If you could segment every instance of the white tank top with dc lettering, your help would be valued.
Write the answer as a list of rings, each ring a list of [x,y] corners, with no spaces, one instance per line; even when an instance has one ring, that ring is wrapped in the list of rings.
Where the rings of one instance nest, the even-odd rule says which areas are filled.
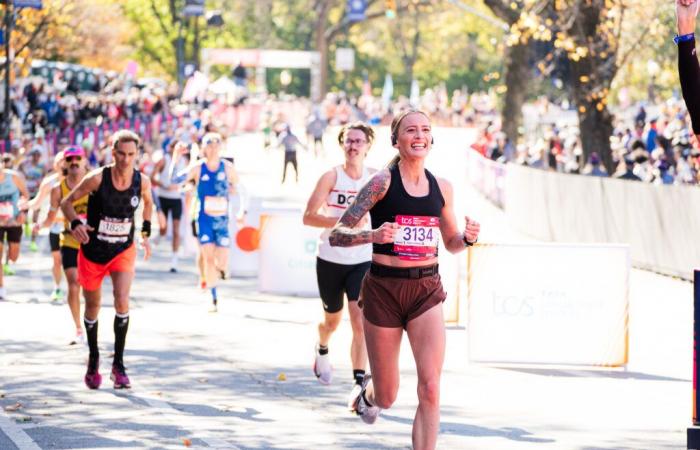
[[[348,176],[341,165],[334,169],[336,173],[336,183],[327,197],[324,209],[327,216],[340,218],[348,207],[354,200],[361,187],[372,177],[366,166],[360,179],[355,180]],[[331,247],[329,241],[330,229],[325,229],[321,235],[318,250],[318,257],[323,260],[339,264],[354,265],[370,261],[372,256],[372,245],[368,244],[352,247]],[[362,229],[371,231],[371,223],[368,219]]]

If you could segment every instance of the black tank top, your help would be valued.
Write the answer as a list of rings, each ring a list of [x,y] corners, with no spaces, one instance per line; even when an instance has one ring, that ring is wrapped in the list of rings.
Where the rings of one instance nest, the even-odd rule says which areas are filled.
[[[141,200],[141,177],[140,172],[134,169],[131,186],[122,191],[117,190],[112,182],[111,167],[105,167],[102,172],[102,180],[97,190],[89,195],[87,211],[87,222],[94,230],[89,233],[89,243],[81,245],[81,249],[87,259],[100,264],[105,264],[132,245],[134,234],[134,214]]]
[[[391,178],[390,185],[385,196],[370,209],[370,216],[373,230],[379,227],[386,222],[396,222],[397,215],[401,216],[430,218],[425,220],[432,222],[428,228],[428,237],[423,229],[423,236],[413,230],[403,229],[396,232],[402,234],[408,232],[409,237],[419,241],[423,238],[437,239],[438,236],[432,233],[439,233],[439,221],[445,202],[436,179],[428,170],[424,170],[429,183],[429,192],[427,196],[421,197],[414,197],[408,194],[404,188],[398,164],[396,164],[390,168]],[[381,244],[373,243],[373,253],[395,256],[402,256],[395,249],[395,243]],[[437,256],[437,247],[434,254]],[[434,228],[437,223],[438,228]]]

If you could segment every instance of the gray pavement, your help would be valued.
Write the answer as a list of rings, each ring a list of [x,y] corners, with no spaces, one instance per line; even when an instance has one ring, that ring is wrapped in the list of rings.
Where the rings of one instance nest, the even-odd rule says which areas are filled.
[[[5,278],[10,298],[0,304],[0,449],[122,448],[339,449],[410,449],[412,417],[417,404],[415,371],[407,339],[401,347],[401,388],[394,408],[383,412],[376,424],[369,426],[347,412],[344,405],[351,386],[349,356],[350,328],[346,318],[331,342],[331,355],[336,374],[332,386],[320,386],[311,372],[316,323],[322,313],[318,299],[269,295],[258,292],[255,279],[231,279],[220,287],[220,313],[208,314],[208,296],[195,287],[197,279],[192,260],[182,261],[180,274],[168,274],[167,243],[162,242],[151,262],[140,262],[132,296],[132,312],[125,359],[133,389],[114,391],[108,379],[112,342],[113,307],[106,294],[100,318],[101,370],[105,379],[101,390],[89,391],[82,381],[88,349],[68,345],[73,331],[66,304],[53,304],[47,299],[51,287],[47,252],[32,254],[24,248],[16,276]],[[626,370],[583,367],[517,366],[488,366],[467,362],[467,331],[459,325],[448,325],[446,359],[442,384],[442,418],[438,449],[674,449],[685,447],[685,429],[690,422],[692,350],[692,286],[685,282],[637,270],[631,275],[630,312],[630,362]],[[254,166],[252,153],[259,136],[243,136],[233,146],[245,182],[265,195],[276,196],[275,183],[265,178],[265,168],[281,169],[281,154],[271,152]],[[500,212],[464,186],[461,199],[482,223],[484,240],[527,240],[508,229]],[[302,180],[299,186],[288,184],[284,198],[290,201],[303,200],[327,161],[317,162],[301,154]],[[386,148],[373,157],[386,162]]]

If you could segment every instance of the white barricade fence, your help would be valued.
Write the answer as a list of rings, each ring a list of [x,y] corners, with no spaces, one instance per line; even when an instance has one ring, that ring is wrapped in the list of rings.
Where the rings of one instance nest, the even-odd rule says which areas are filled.
[[[467,156],[467,178],[470,184],[471,184],[488,199],[501,208],[505,206],[506,199],[505,192],[505,181],[507,165],[486,158],[475,150],[468,150],[466,154]]]
[[[259,257],[258,285],[261,292],[285,295],[293,295],[315,297],[319,295],[315,272],[317,248],[320,229],[304,226],[302,220],[302,210],[297,207],[281,206],[277,207],[263,203],[260,215],[261,229]]]
[[[619,366],[628,363],[628,290],[630,263],[629,247],[624,245],[510,244],[479,244],[468,251],[468,351],[470,361],[500,363],[549,364]]]
[[[631,259],[635,266],[692,280],[692,270],[700,260],[700,247],[695,242],[700,229],[700,218],[694,206],[700,204],[700,190],[695,186],[661,186],[645,183],[614,179],[556,173],[509,164],[506,176],[506,213],[509,223],[519,230],[539,239],[562,242],[591,242],[628,243],[631,248]]]

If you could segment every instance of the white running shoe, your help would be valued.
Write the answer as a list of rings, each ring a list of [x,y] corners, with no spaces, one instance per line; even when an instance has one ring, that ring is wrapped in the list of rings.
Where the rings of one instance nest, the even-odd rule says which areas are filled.
[[[371,379],[371,375],[367,374],[364,378],[363,383],[359,392],[353,402],[353,406],[352,410],[361,417],[362,421],[367,424],[371,424],[375,423],[381,411],[381,408],[374,406],[369,406],[364,399],[364,393]]]
[[[328,354],[322,355],[319,354],[319,347],[317,343],[314,350],[315,354],[315,360],[314,364],[313,369],[315,375],[318,379],[321,384],[328,385],[331,383],[332,377],[332,369],[329,358]]]
[[[76,332],[76,339],[78,343],[82,346],[87,347],[87,342],[85,334],[81,328],[80,330]]]

